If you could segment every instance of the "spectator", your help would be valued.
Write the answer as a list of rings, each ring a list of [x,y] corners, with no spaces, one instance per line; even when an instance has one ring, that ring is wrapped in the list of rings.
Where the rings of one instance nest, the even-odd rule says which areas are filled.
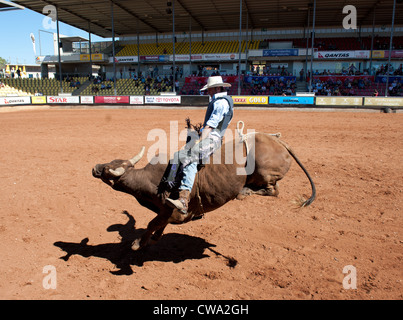
[[[302,82],[303,80],[304,73],[304,69],[301,69],[299,75],[300,73],[300,77],[299,81]]]

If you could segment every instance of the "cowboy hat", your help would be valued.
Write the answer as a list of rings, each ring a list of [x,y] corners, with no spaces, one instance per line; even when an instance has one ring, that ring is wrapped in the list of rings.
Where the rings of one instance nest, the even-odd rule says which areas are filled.
[[[205,90],[214,87],[231,87],[231,84],[227,83],[224,83],[221,76],[212,76],[208,78],[207,83],[201,90]]]

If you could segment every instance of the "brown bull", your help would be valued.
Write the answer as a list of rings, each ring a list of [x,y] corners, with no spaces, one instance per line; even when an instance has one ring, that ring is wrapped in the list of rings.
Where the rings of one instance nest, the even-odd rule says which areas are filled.
[[[161,237],[165,227],[170,223],[184,223],[201,216],[207,212],[215,210],[231,200],[253,194],[268,196],[278,196],[277,182],[283,178],[290,168],[293,157],[309,179],[312,190],[312,196],[300,205],[305,206],[311,204],[316,195],[314,183],[308,173],[290,148],[277,137],[263,133],[248,134],[247,145],[249,150],[247,158],[245,154],[245,144],[241,141],[229,142],[234,156],[239,150],[244,156],[242,161],[229,161],[225,158],[228,152],[221,152],[221,161],[219,165],[212,161],[200,170],[197,174],[190,198],[188,214],[185,216],[180,214],[174,215],[172,209],[165,204],[167,194],[159,190],[159,186],[167,165],[151,161],[142,169],[134,169],[135,164],[140,160],[144,153],[144,146],[139,154],[129,160],[114,160],[109,163],[97,164],[92,171],[93,176],[100,179],[114,189],[123,192],[133,195],[141,205],[158,214],[148,225],[146,230],[141,238],[135,240],[132,245],[132,249],[136,250],[145,246],[150,239],[157,241]],[[246,174],[248,166],[254,169],[252,173]],[[224,144],[220,151],[227,150],[228,144]],[[243,170],[243,174],[239,173]]]

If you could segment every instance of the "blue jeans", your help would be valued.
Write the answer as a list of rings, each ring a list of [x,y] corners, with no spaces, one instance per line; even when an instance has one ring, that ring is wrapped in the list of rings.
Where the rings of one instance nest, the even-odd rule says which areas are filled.
[[[179,156],[180,160],[184,167],[183,170],[183,176],[179,190],[192,190],[192,189],[197,171],[197,166],[200,159],[204,161],[210,157],[215,151],[221,147],[221,138],[214,135],[210,135],[201,141],[190,149],[184,149],[179,152]]]

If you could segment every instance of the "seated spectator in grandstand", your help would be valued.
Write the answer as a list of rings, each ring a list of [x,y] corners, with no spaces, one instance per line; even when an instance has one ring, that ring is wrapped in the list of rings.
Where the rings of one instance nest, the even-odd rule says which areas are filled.
[[[106,88],[106,86],[103,82],[101,85],[101,90],[107,89]]]
[[[5,87],[4,83],[0,81],[0,88],[1,88]]]
[[[111,89],[112,88],[111,84],[108,83],[106,87],[106,89]]]
[[[351,87],[349,91],[348,92],[349,97],[350,96],[354,96],[355,94],[355,90],[352,88]]]
[[[75,87],[76,84],[75,83],[73,79],[71,79],[70,82],[70,87]]]

